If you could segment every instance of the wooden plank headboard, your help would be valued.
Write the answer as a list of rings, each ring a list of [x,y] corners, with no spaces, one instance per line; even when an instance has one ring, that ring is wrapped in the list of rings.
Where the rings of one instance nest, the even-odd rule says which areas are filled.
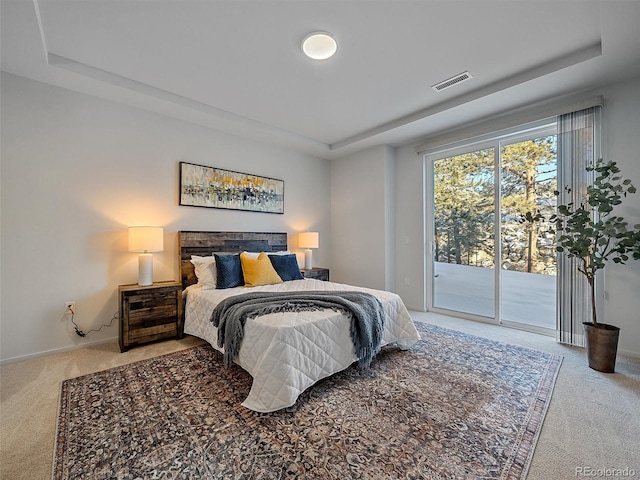
[[[191,255],[210,256],[215,252],[238,253],[243,251],[258,252],[271,252],[287,250],[287,233],[239,232],[183,231],[179,231],[178,243],[180,259],[180,276],[183,289],[197,282],[193,265],[190,261]]]

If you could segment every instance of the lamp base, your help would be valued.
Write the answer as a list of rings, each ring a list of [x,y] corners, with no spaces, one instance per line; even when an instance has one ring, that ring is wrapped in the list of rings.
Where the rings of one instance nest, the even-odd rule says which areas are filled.
[[[138,279],[138,285],[143,286],[149,286],[153,284],[153,254],[140,254],[138,260],[139,260]]]
[[[313,267],[312,254],[312,250],[310,249],[306,249],[305,252],[305,269],[310,271]]]

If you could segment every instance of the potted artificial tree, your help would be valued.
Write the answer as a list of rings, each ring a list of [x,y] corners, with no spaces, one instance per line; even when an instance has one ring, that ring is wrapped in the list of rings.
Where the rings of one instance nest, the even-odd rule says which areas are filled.
[[[588,187],[584,200],[579,204],[571,203],[557,206],[557,214],[550,218],[558,233],[556,250],[578,260],[578,269],[586,278],[590,287],[592,306],[592,322],[584,322],[589,367],[599,371],[609,373],[614,371],[620,327],[597,322],[595,287],[596,272],[604,268],[609,260],[622,265],[631,259],[640,260],[640,223],[631,228],[623,218],[614,214],[613,210],[629,194],[636,194],[636,189],[629,179],[625,179],[620,175],[620,170],[614,161],[605,162],[601,159],[594,165],[587,167],[587,171],[595,171],[595,179],[593,185]]]

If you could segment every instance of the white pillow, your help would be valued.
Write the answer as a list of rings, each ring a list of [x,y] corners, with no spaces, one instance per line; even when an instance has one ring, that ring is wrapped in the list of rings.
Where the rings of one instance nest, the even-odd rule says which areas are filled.
[[[201,285],[205,289],[216,289],[216,273],[215,256],[207,256],[205,257],[193,255],[191,257],[191,262],[194,266],[196,276],[198,280],[198,284]]]
[[[288,249],[285,251],[267,252],[263,252],[269,255],[287,255],[291,253]],[[245,254],[250,258],[253,259],[257,259],[261,252],[250,252],[244,251],[246,252],[241,252]]]

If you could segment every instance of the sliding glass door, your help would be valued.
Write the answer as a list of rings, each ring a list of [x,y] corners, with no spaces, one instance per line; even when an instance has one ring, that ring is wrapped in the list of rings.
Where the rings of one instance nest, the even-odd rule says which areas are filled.
[[[501,247],[501,319],[503,323],[510,322],[555,330],[556,314],[556,264],[555,235],[549,220],[555,211],[556,201],[556,134],[552,134],[532,138],[512,139],[507,143],[501,143],[500,157],[501,213],[500,239]]]
[[[548,220],[555,209],[555,194],[556,186],[555,127],[546,127],[520,134],[515,134],[427,157],[427,190],[430,194],[427,199],[427,236],[430,246],[430,257],[428,262],[427,297],[429,309],[537,330],[555,329],[555,262],[554,235]]]
[[[494,317],[495,307],[495,292],[494,283],[495,255],[494,229],[495,221],[495,184],[494,179],[495,149],[486,148],[433,161],[433,250],[433,307],[487,317]]]

